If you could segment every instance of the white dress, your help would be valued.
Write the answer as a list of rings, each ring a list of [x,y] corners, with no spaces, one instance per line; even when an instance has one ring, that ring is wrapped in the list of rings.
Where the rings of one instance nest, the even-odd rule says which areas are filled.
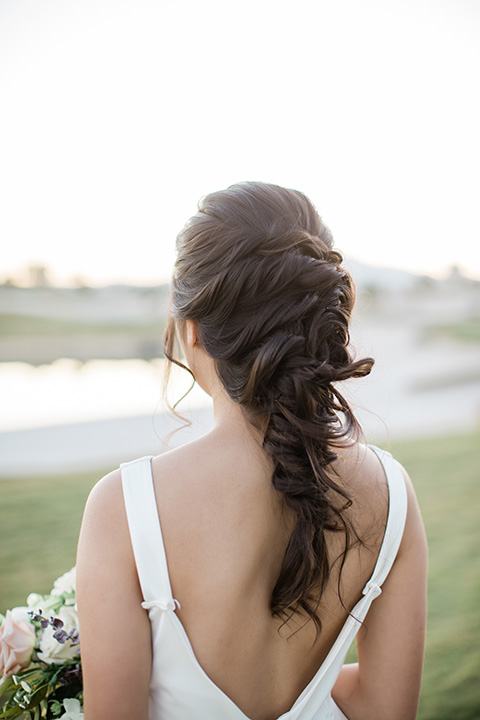
[[[248,716],[210,679],[197,661],[187,634],[176,612],[176,602],[172,595],[164,547],[154,491],[150,456],[121,465],[123,490],[130,534],[139,578],[144,599],[143,607],[148,609],[152,632],[153,660],[150,688],[149,720],[249,720]],[[395,559],[403,533],[407,506],[406,488],[401,470],[389,453],[370,445],[384,466],[389,490],[389,509],[385,534],[373,574],[363,590],[363,596],[352,610],[330,651],[315,675],[296,700],[289,711],[281,715],[277,720],[348,720],[331,697],[331,692],[349,649],[372,602],[381,592],[381,586],[388,574]]]

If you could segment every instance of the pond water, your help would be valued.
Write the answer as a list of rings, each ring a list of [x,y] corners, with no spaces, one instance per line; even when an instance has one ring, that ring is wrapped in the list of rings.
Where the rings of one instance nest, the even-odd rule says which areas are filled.
[[[461,349],[456,345],[421,344],[407,328],[396,327],[390,339],[386,328],[382,328],[378,340],[370,328],[368,346],[360,351],[377,357],[371,377],[358,381],[348,382],[344,388],[363,426],[370,436],[388,435],[387,427],[395,433],[411,435],[478,427],[480,416],[480,373],[472,377],[472,369],[479,368],[480,350],[475,344]],[[90,422],[115,418],[160,416],[166,409],[162,394],[166,360],[160,359],[149,362],[141,360],[92,360],[83,364],[75,360],[61,359],[49,365],[34,367],[24,363],[0,363],[0,432],[4,432]],[[174,366],[168,393],[170,402],[174,403],[187,391],[191,383],[189,374]],[[197,385],[179,407],[185,411],[211,406],[211,400]]]
[[[91,421],[115,417],[123,417],[154,414],[163,411],[162,392],[166,361],[161,359],[150,362],[139,360],[114,361],[106,360],[92,360],[84,364],[73,360],[61,359],[49,365],[34,367],[24,363],[0,363],[0,431],[5,431]],[[173,368],[168,394],[171,403],[180,398],[190,385],[189,374],[177,368]],[[208,405],[211,399],[196,385],[187,400],[183,401],[182,407],[195,408]]]
[[[39,476],[54,473],[74,473],[85,470],[117,467],[120,462],[142,456],[155,454],[193,439],[208,431],[213,421],[210,398],[197,386],[179,407],[192,423],[187,429],[165,412],[162,391],[166,361],[158,360],[149,363],[139,360],[117,361],[93,360],[86,363],[63,359],[49,365],[34,367],[21,363],[0,363],[0,477]],[[350,401],[368,440],[384,445],[402,438],[472,430],[480,426],[480,377],[471,371],[480,367],[477,347],[472,347],[460,353],[458,347],[419,344],[414,335],[397,327],[390,337],[386,328],[382,329],[378,339],[369,331],[369,345],[361,351],[368,354],[372,348],[376,361],[371,377],[346,383],[343,389]],[[171,402],[178,400],[190,386],[189,374],[174,367],[168,395]]]

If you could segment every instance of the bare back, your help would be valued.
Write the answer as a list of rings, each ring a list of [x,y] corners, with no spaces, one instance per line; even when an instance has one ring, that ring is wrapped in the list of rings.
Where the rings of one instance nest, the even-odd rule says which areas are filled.
[[[356,445],[344,451],[336,464],[339,482],[347,487],[354,501],[348,515],[364,544],[358,544],[348,553],[342,574],[341,600],[337,592],[341,554],[344,550],[345,534],[329,532],[327,539],[332,573],[319,608],[322,630],[317,639],[315,625],[304,616],[294,615],[286,622],[271,613],[270,601],[294,521],[271,482],[272,466],[247,432],[223,438],[221,431],[154,460],[153,475],[173,594],[182,606],[177,612],[187,632],[199,663],[211,679],[251,718],[275,718],[288,710],[315,673],[331,647],[352,608],[361,596],[361,592],[375,565],[385,526],[388,504],[388,493],[382,467],[374,454]]]

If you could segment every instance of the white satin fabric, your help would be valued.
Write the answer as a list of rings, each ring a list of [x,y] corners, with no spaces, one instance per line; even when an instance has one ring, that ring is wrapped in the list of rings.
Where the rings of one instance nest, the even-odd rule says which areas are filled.
[[[151,457],[144,457],[121,466],[124,499],[133,549],[144,600],[142,604],[148,611],[152,629],[153,661],[150,689],[149,720],[250,720],[206,674],[196,659],[191,644],[184,628],[175,612],[176,602],[172,595],[165,552],[155,498],[151,468]],[[373,601],[381,592],[381,586],[387,576],[394,561],[401,541],[406,517],[407,501],[405,483],[400,469],[390,454],[371,445],[384,467],[389,489],[389,510],[385,534],[374,572],[363,590],[363,596],[353,609],[326,658],[311,681],[297,699],[289,711],[281,715],[277,720],[348,720],[332,699],[331,692],[349,649]]]

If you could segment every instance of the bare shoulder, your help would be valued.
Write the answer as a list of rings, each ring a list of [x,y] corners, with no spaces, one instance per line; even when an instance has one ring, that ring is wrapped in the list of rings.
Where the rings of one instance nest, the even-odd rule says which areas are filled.
[[[359,443],[355,443],[339,451],[339,456],[334,466],[335,471],[340,479],[340,484],[352,495],[352,499],[362,505],[366,502],[372,508],[372,503],[381,505],[388,504],[388,484],[384,467],[377,454],[370,446]],[[397,460],[393,460],[399,468],[404,478],[410,505],[418,508],[413,483],[404,467]]]
[[[335,469],[340,483],[347,492],[352,502],[351,506],[345,513],[368,547],[374,552],[378,550],[384,536],[390,503],[388,483],[384,467],[376,452],[368,446],[361,444],[354,444],[339,451],[339,457],[335,464]],[[421,515],[413,484],[406,470],[398,461],[394,460],[404,479],[407,495],[407,516],[398,558],[397,566],[401,565],[404,556],[409,556],[426,547],[425,533]]]
[[[405,483],[407,494],[407,516],[403,536],[398,555],[400,562],[402,557],[407,554],[416,558],[423,558],[426,563],[427,549],[427,544],[425,530],[419,505],[412,480],[404,467],[396,461],[402,473]]]
[[[359,532],[362,537],[371,533],[375,536],[377,541],[383,534],[387,518],[389,501],[388,484],[382,464],[373,450],[366,445],[359,443],[355,443],[338,451],[338,457],[334,464],[333,468],[338,479],[338,484],[345,490],[351,501],[351,506],[345,512]]]
[[[367,445],[357,442],[349,445],[337,451],[338,457],[334,464],[334,469],[344,486],[360,499],[364,495],[379,489],[383,496],[387,488],[387,484],[383,467],[376,453]]]
[[[180,503],[185,510],[193,503],[199,503],[206,508],[215,508],[216,504],[234,496],[238,502],[242,494],[246,495],[256,491],[259,478],[271,478],[272,469],[264,451],[239,431],[226,436],[220,431],[215,430],[200,438],[153,458],[152,467],[155,486],[166,503],[170,501]]]
[[[161,484],[169,484],[173,478],[176,485],[185,483],[189,483],[193,484],[197,472],[201,472],[206,460],[208,456],[204,450],[205,440],[201,438],[192,442],[186,443],[174,449],[169,450],[152,458],[152,469],[155,480],[159,480]]]
[[[143,598],[139,585],[124,504],[120,470],[116,470],[104,477],[92,489],[86,504],[77,553],[77,601],[82,641],[82,664],[84,679],[86,716],[92,720],[122,720],[133,717],[148,718],[148,687],[151,669],[151,643],[148,617],[141,604]],[[111,657],[122,657],[122,663],[111,664]]]
[[[115,580],[123,585],[134,576],[135,566],[124,502],[120,470],[117,469],[103,477],[94,487],[90,493],[85,507],[77,550],[77,575],[80,595],[84,587],[94,588],[96,583],[115,574]]]
[[[97,510],[105,512],[114,512],[120,502],[123,498],[121,480],[121,472],[119,468],[107,474],[98,481],[91,490],[87,500],[86,508],[90,512],[94,512]]]
[[[383,464],[374,450],[364,445],[356,445],[348,448],[343,458],[343,480],[352,498],[352,512],[356,520],[362,522],[362,518],[373,518],[383,526],[382,535],[386,521],[390,504],[388,482]],[[394,462],[401,472],[405,485],[407,497],[407,512],[405,526],[398,556],[397,566],[401,565],[402,557],[410,554],[417,555],[426,547],[425,532],[422,518],[413,483],[407,471],[395,458]]]
[[[105,542],[109,537],[113,540],[119,536],[125,529],[124,519],[125,515],[120,469],[117,469],[105,476],[95,484],[89,495],[85,506],[80,537],[80,547],[86,535],[95,542]]]

